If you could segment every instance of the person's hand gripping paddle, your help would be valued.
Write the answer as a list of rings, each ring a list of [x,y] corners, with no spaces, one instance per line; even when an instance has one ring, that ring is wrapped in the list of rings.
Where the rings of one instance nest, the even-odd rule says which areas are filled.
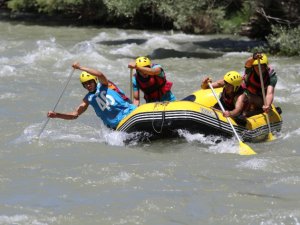
[[[239,154],[242,155],[253,155],[257,153],[249,146],[243,142],[242,141],[236,131],[231,121],[227,116],[226,118],[232,129],[235,135],[239,142]],[[208,84],[210,88],[211,89],[214,96],[218,102],[219,105],[223,113],[225,112],[225,110],[222,104],[216,94],[211,84],[211,82],[208,82]]]

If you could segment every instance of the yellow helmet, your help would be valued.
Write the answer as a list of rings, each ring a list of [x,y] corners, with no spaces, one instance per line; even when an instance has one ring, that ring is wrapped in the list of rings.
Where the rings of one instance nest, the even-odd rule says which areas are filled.
[[[98,80],[97,77],[88,73],[84,71],[80,74],[80,82],[82,83],[86,82],[90,80],[94,80],[97,84]]]
[[[138,67],[142,67],[151,66],[151,62],[149,58],[148,57],[144,57],[144,56],[142,57],[138,57],[136,60],[136,66]]]
[[[263,64],[267,65],[268,63],[268,59],[266,55],[266,54],[263,53],[261,54],[262,58],[260,60],[260,64],[262,64],[263,66]],[[258,65],[258,60],[256,59],[253,63],[252,65]]]
[[[237,90],[240,86],[242,82],[242,77],[238,72],[234,71],[231,71],[227,72],[224,76],[224,81],[225,81],[230,84],[234,86],[234,92],[237,91]]]

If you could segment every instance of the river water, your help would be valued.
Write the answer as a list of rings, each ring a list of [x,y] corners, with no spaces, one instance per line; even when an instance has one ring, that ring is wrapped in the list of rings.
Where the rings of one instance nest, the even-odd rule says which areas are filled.
[[[259,154],[252,156],[239,156],[236,138],[217,141],[219,136],[205,137],[201,134],[182,133],[182,138],[142,143],[132,142],[126,146],[124,142],[128,134],[115,132],[105,128],[90,108],[75,121],[50,120],[39,140],[35,139],[47,119],[45,114],[54,107],[71,71],[71,64],[77,60],[83,65],[99,69],[129,94],[129,71],[126,65],[136,56],[152,54],[155,50],[161,48],[178,51],[213,53],[211,49],[203,49],[194,43],[225,37],[190,35],[168,31],[164,32],[93,28],[51,27],[4,22],[0,22],[0,102],[1,106],[0,161],[0,224],[73,224],[161,224],[165,225],[194,224],[300,224],[300,123],[299,119],[300,91],[300,57],[291,58],[270,56],[269,61],[278,74],[275,103],[282,108],[283,124],[282,131],[276,135],[276,141],[260,143],[246,143]],[[164,66],[168,79],[174,82],[173,91],[178,99],[183,98],[199,88],[203,76],[210,75],[215,80],[230,70],[243,71],[243,63],[250,54],[246,51],[217,53],[214,57],[175,57],[171,55],[154,57],[153,61]],[[86,94],[79,81],[79,70],[75,72],[57,107],[57,111],[72,111]]]

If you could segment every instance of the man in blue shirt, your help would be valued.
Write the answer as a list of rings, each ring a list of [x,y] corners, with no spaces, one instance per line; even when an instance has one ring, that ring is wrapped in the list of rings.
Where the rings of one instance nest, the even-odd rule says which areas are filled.
[[[74,111],[67,113],[60,113],[52,111],[48,112],[47,116],[51,118],[57,118],[69,120],[76,119],[84,112],[85,112],[90,104],[94,109],[96,114],[103,122],[107,127],[114,129],[116,128],[121,120],[133,111],[137,107],[131,103],[131,101],[125,96],[124,92],[111,82],[106,77],[103,73],[99,71],[94,69],[81,66],[77,61],[71,66],[75,69],[83,71],[80,76],[80,80],[84,88],[89,91],[83,99],[81,103]]]

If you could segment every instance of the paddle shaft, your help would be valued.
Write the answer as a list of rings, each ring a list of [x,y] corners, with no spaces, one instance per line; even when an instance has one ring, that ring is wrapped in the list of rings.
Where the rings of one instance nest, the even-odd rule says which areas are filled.
[[[217,100],[220,107],[223,113],[225,112],[225,110],[220,100],[216,94],[210,82],[208,82],[208,84],[210,88],[211,89],[213,94]],[[231,121],[227,116],[226,118],[232,129],[235,135],[239,142],[242,142],[233,125]]]
[[[74,68],[69,75],[68,79],[61,93],[61,94],[58,99],[52,111],[55,111],[57,106],[63,95],[70,81],[75,70]],[[40,137],[44,130],[50,119],[49,116],[48,118],[44,124],[37,137],[37,138],[41,138]]]
[[[263,97],[264,105],[266,105],[266,99],[265,90],[264,83],[262,75],[260,60],[260,58],[256,59],[258,60],[258,67],[260,79],[262,92]],[[270,124],[269,117],[268,113],[266,113],[266,117],[269,131],[270,134],[271,132],[271,128]]]
[[[133,101],[133,93],[132,80],[133,74],[133,70],[131,67],[130,72],[130,100]]]

